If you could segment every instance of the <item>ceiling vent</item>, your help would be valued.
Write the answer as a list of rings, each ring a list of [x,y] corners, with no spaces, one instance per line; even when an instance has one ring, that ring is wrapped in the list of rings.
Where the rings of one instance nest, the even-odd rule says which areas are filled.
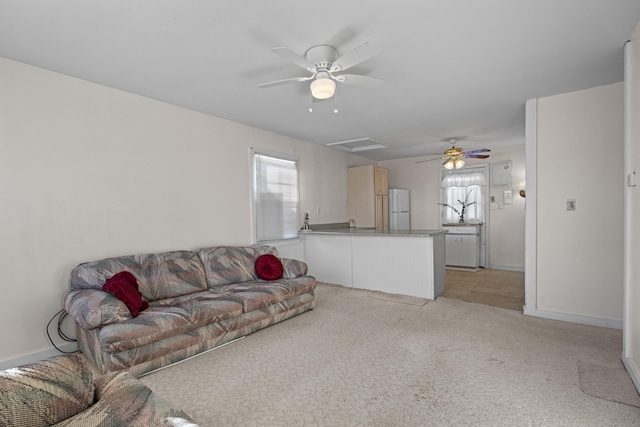
[[[368,138],[363,138],[331,143],[326,144],[326,146],[334,147],[339,148],[345,151],[352,152],[357,152],[370,150],[383,148],[387,148],[389,146],[373,139],[366,137]]]

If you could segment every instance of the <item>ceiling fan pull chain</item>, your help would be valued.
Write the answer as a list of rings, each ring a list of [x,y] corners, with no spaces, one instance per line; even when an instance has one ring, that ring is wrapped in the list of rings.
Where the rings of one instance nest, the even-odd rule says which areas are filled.
[[[336,114],[339,112],[338,107],[338,103],[337,99],[338,95],[338,91],[336,90],[334,97],[334,103],[335,101],[334,108],[333,112]]]
[[[310,90],[309,93],[309,112],[311,113],[313,112],[312,103],[312,94]]]

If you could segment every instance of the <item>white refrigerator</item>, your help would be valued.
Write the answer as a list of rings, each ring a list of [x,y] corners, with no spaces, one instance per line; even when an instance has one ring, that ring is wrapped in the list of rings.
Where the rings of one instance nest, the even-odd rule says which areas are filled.
[[[389,189],[389,230],[410,230],[410,211],[409,190],[403,189]]]

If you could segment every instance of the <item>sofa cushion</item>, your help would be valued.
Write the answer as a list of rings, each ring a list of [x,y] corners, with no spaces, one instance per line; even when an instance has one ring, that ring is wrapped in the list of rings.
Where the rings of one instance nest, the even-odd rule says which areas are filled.
[[[317,285],[316,277],[310,276],[301,276],[294,279],[289,279],[283,278],[276,281],[279,284],[287,288],[294,295],[299,295],[307,293],[313,293]]]
[[[0,425],[6,426],[27,427],[47,426],[57,423],[75,415],[86,409],[93,403],[94,395],[93,374],[80,355],[65,355],[51,358],[41,362],[17,367],[0,372]]]
[[[275,280],[281,278],[283,274],[283,267],[282,263],[279,258],[271,254],[265,254],[258,257],[255,262],[255,268],[257,276],[262,279],[267,280]]]
[[[229,246],[216,247],[201,249],[198,254],[204,266],[207,281],[210,288],[215,286],[241,282],[254,281],[258,279],[255,269],[255,261],[260,255],[269,254],[273,255],[277,257],[278,253],[276,247],[266,246],[249,246],[245,247]]]
[[[107,325],[100,330],[99,336],[104,350],[110,353],[114,353],[135,348],[166,338],[187,333],[204,325],[216,322],[242,314],[242,306],[238,299],[231,296],[215,294],[207,291],[200,292],[151,303],[149,308],[143,312],[137,317],[123,322]]]
[[[148,308],[148,302],[142,300],[142,296],[138,289],[138,284],[134,276],[129,271],[123,271],[106,280],[105,284],[102,287],[103,290],[113,294],[121,301],[125,304],[130,311],[133,317],[137,317],[140,311],[142,311]]]
[[[130,271],[135,277],[139,285],[139,289],[144,299],[149,302],[165,298],[178,296],[207,289],[207,284],[203,267],[196,253],[189,251],[173,251],[164,253],[126,256],[112,258],[80,264],[72,271],[69,284],[70,289],[100,289],[107,279],[122,271]]]
[[[292,298],[303,293],[306,293],[313,289],[313,286],[305,284],[302,286],[297,286],[289,281],[282,283],[278,280],[273,282],[253,281],[216,286],[210,291],[222,295],[232,296],[242,301],[243,307],[245,313],[260,309]]]
[[[109,324],[124,321],[132,318],[131,312],[125,304],[110,293],[101,290],[89,289],[82,289],[69,292],[65,300],[65,309],[76,321],[82,329],[89,330]]]

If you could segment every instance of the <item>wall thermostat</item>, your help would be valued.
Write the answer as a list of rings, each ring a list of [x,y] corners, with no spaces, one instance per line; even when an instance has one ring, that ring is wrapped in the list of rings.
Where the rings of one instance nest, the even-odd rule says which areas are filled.
[[[503,199],[504,197],[504,204],[512,204],[512,190],[505,190],[503,194],[504,194]]]

